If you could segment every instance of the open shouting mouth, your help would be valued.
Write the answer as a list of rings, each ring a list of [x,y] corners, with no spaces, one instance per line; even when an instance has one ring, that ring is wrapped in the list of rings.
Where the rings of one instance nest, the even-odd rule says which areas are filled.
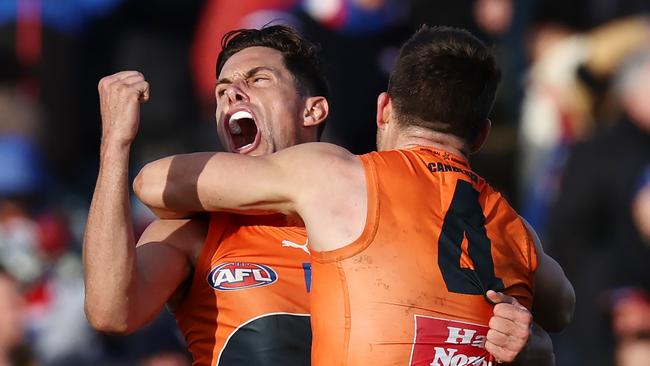
[[[260,133],[254,116],[250,111],[241,109],[233,112],[226,117],[226,122],[225,127],[228,133],[230,140],[231,151],[236,153],[245,154],[255,149],[259,145],[260,139]]]

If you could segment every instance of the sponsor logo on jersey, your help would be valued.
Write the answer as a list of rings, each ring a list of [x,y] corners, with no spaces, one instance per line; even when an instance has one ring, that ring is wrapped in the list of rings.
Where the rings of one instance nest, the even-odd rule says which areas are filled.
[[[207,281],[212,288],[222,291],[232,291],[252,288],[264,286],[272,284],[277,281],[278,277],[277,273],[270,267],[262,264],[239,262],[229,262],[221,264],[216,267],[212,268],[208,276]]]
[[[305,244],[299,244],[288,240],[284,240],[281,242],[282,246],[282,247],[286,247],[299,249],[303,251],[308,254],[310,254],[310,252],[308,246],[308,239]]]
[[[485,344],[488,327],[474,324],[449,320],[415,315],[415,338],[409,365],[416,366],[493,366],[494,362],[493,358],[485,349]]]

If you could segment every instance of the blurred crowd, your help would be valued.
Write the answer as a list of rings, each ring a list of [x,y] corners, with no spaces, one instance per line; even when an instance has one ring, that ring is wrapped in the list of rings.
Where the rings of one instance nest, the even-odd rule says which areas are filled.
[[[141,71],[151,84],[151,100],[142,108],[140,133],[131,159],[134,174],[145,162],[174,153],[219,149],[214,122],[214,68],[222,34],[231,29],[277,23],[290,24],[322,47],[322,60],[332,88],[332,110],[323,138],[361,154],[374,149],[375,96],[384,89],[400,44],[422,23],[465,27],[493,46],[503,71],[503,80],[492,116],[493,132],[482,152],[472,158],[474,168],[500,190],[540,233],[546,250],[560,262],[576,289],[577,307],[573,324],[561,334],[553,335],[558,365],[650,365],[650,193],[650,3],[646,0],[469,0],[443,1],[421,0],[138,0],[0,0],[0,365],[190,365],[181,337],[166,310],[149,326],[125,338],[97,333],[88,326],[83,311],[83,282],[80,258],[85,219],[98,167],[100,129],[97,83],[101,77],[127,68]],[[134,200],[135,228],[144,229],[153,216]]]

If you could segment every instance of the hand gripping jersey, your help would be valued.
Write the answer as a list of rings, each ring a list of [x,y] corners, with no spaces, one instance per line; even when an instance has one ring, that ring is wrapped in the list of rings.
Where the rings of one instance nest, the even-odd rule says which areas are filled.
[[[310,259],[306,245],[306,233],[304,228],[287,226],[285,217],[280,215],[264,216],[244,216],[222,213],[212,215],[206,241],[197,262],[190,287],[183,300],[173,312],[194,359],[193,365],[224,365],[229,366],[268,365],[307,366],[310,361],[311,333],[309,315],[309,294],[311,283]]]
[[[536,259],[532,238],[517,214],[500,194],[494,192],[484,180],[471,171],[464,159],[441,150],[419,147],[414,149],[379,152],[360,156],[365,170],[368,192],[368,212],[364,231],[358,239],[349,245],[333,251],[313,253],[312,327],[313,333],[312,365],[342,366],[375,365],[415,365],[450,366],[495,364],[484,345],[493,306],[483,296],[488,289],[505,292],[530,309],[533,295],[533,281]]]

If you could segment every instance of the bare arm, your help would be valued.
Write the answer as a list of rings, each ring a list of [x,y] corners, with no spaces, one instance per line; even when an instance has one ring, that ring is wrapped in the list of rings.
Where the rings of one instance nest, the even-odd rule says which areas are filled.
[[[364,227],[367,208],[367,197],[364,171],[359,159],[348,151],[335,145],[320,143],[311,143],[294,146],[267,156],[254,157],[228,153],[199,153],[173,156],[150,163],[142,169],[134,183],[134,190],[141,200],[154,210],[158,209],[189,212],[204,211],[230,211],[243,213],[280,212],[287,214],[298,213],[304,221],[315,250],[331,250],[350,242],[360,235]]]
[[[489,323],[490,329],[487,336],[485,348],[498,360],[515,365],[553,366],[555,362],[552,343],[547,331],[559,331],[566,327],[572,318],[575,301],[575,296],[572,286],[559,265],[550,257],[544,253],[539,239],[530,225],[522,219],[533,238],[536,249],[538,261],[537,271],[535,275],[536,285],[532,314],[512,297],[491,291],[485,295],[495,304],[494,313]],[[534,314],[536,323],[532,323]]]
[[[86,313],[91,325],[98,330],[111,333],[128,334],[149,323],[182,287],[183,283],[188,279],[191,272],[191,258],[189,253],[201,245],[207,230],[207,223],[201,219],[196,218],[191,220],[159,220],[152,223],[141,236],[129,265],[110,259],[86,266]],[[102,276],[89,277],[88,272],[103,270]],[[90,243],[84,250],[91,253]],[[113,247],[123,244],[112,242]]]
[[[537,270],[535,274],[535,291],[532,311],[535,321],[547,331],[552,332],[558,332],[564,329],[572,320],[575,306],[575,293],[572,285],[566,276],[560,265],[551,257],[546,254],[543,249],[539,238],[530,224],[524,220],[524,222],[531,234],[534,240],[538,263]]]
[[[88,217],[84,239],[83,254],[85,285],[85,310],[90,323],[97,329],[109,332],[128,333],[143,325],[155,316],[170,295],[189,274],[186,254],[166,242],[184,236],[183,243],[190,243],[195,238],[188,234],[200,232],[200,224],[184,221],[156,223],[149,227],[141,239],[141,244],[158,244],[154,245],[142,245],[136,248],[130,212],[128,176],[128,164],[130,147],[138,128],[140,101],[148,99],[148,85],[141,74],[134,72],[122,72],[103,79],[99,85],[102,119],[102,139],[99,173]]]
[[[129,312],[132,316],[131,327],[136,329],[147,323],[154,318],[165,304],[170,304],[173,295],[183,295],[184,285],[190,278],[193,266],[196,261],[208,231],[208,217],[196,217],[189,220],[158,220],[149,225],[136,245],[136,264],[135,289],[132,295],[134,300],[133,308]]]
[[[242,212],[251,211],[257,212],[272,210],[286,213],[295,212],[293,201],[297,192],[291,190],[294,184],[289,178],[292,172],[281,165],[282,155],[277,154],[258,157],[226,153],[204,152],[200,153],[176,155],[158,160],[146,165],[134,180],[134,191],[139,198],[157,214],[167,215],[182,212],[218,211],[225,210]]]
[[[126,331],[126,319],[117,319],[113,314],[128,307],[128,294],[135,288],[131,280],[134,276],[135,262],[135,241],[132,226],[128,193],[128,153],[115,147],[115,151],[102,152],[100,170],[88,216],[83,247],[83,255],[85,287],[85,304],[86,314],[90,322],[95,328],[105,331],[122,332]],[[122,314],[129,313],[125,310]]]

